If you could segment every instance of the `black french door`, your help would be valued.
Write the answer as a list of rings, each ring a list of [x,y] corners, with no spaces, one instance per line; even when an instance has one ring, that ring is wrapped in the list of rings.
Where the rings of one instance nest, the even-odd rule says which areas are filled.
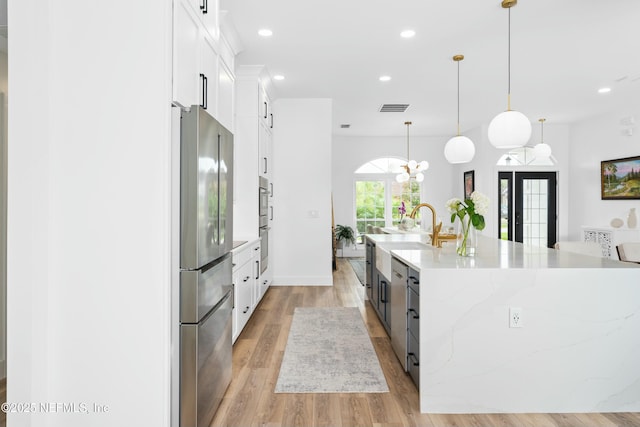
[[[499,172],[499,238],[506,240],[513,240],[534,246],[545,247],[553,247],[557,239],[557,177],[555,172]]]

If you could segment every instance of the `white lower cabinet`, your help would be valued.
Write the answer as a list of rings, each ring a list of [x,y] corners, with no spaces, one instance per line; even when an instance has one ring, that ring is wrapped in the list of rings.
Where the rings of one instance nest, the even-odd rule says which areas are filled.
[[[259,271],[260,249],[260,239],[246,243],[232,251],[233,273],[234,307],[232,317],[232,334],[234,343],[240,334],[248,321],[259,299],[256,294],[256,287],[258,283]]]

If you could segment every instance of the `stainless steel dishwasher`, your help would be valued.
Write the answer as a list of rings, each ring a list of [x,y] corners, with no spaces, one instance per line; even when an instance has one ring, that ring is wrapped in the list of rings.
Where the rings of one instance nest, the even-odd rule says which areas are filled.
[[[391,290],[390,294],[391,314],[391,341],[393,349],[401,363],[404,371],[407,371],[407,285],[408,267],[403,263],[392,257],[391,265],[392,267]]]

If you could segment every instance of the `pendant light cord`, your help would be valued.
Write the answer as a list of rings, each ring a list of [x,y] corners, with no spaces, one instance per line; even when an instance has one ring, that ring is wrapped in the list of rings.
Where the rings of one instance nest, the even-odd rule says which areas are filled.
[[[508,11],[508,109],[506,110],[511,111],[511,83],[510,79],[511,67],[511,42],[510,38],[511,28],[511,9],[509,6]]]
[[[457,93],[458,91],[457,98],[457,136],[460,136],[460,61],[457,61],[458,68],[457,73]]]
[[[409,129],[410,123],[408,122],[406,123],[405,123],[407,127],[407,162],[411,161],[410,160],[410,153],[409,136]]]

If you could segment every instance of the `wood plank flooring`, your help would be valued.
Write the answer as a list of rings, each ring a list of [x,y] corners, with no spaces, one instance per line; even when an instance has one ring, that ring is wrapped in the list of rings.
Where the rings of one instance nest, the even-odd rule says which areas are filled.
[[[420,413],[418,392],[394,355],[389,339],[370,305],[364,301],[364,290],[347,261],[338,258],[338,269],[334,273],[334,287],[270,287],[234,346],[233,353],[233,379],[211,425],[230,427],[271,426],[338,427],[365,426],[396,427],[411,426],[440,427],[623,427],[640,426],[640,413],[540,414],[465,414],[441,415]],[[274,394],[274,390],[287,340],[294,307],[321,307],[325,306],[359,307],[366,325],[390,389],[390,393],[368,394]]]

